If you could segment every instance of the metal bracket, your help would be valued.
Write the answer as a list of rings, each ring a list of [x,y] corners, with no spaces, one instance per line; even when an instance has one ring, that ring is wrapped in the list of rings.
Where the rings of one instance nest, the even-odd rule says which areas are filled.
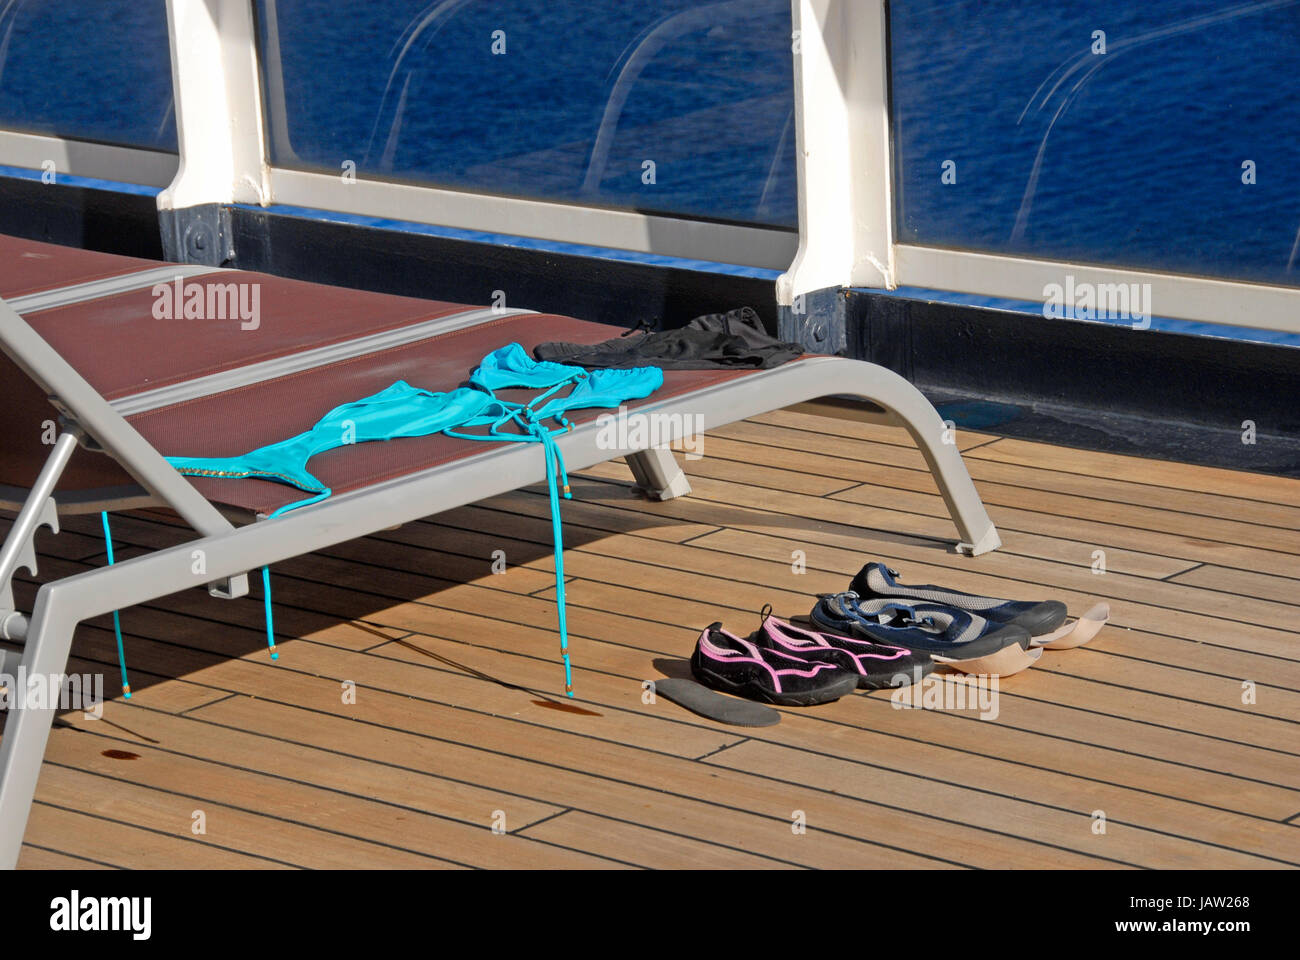
[[[780,305],[778,309],[778,336],[783,341],[800,343],[811,352],[842,355],[847,352],[847,288],[830,287],[817,290],[796,296],[792,306]]]
[[[249,593],[249,578],[247,573],[241,573],[215,582],[209,583],[207,587],[209,594],[215,598],[224,599],[233,599],[245,596]]]
[[[82,448],[99,453],[107,453],[101,445],[77,423],[70,409],[55,396],[51,396],[47,399],[59,413],[59,424],[65,435],[74,436]],[[248,575],[244,573],[207,584],[209,595],[221,599],[233,599],[245,596],[249,593]],[[12,611],[12,595],[0,592],[0,638],[9,637],[6,627],[6,620],[14,623],[13,630],[20,629],[7,611]],[[36,573],[34,555],[28,568],[32,574]],[[57,513],[54,513],[53,532],[58,533]],[[8,588],[8,581],[6,577],[4,590]],[[49,502],[52,506],[55,502],[50,498]]]
[[[651,448],[627,455],[627,461],[637,486],[653,499],[663,501],[690,494],[690,484],[670,448]]]
[[[955,547],[955,553],[967,556],[977,556],[995,550],[1001,546],[1001,541],[995,527],[990,525],[981,537],[976,542],[959,542]]]
[[[159,209],[160,229],[165,258],[172,262],[197,264],[218,267],[233,263],[235,255],[229,207],[215,202],[176,209]]]
[[[0,573],[4,581],[0,585],[0,619],[15,610],[12,586],[12,578],[19,568],[24,568],[34,576],[38,572],[34,541],[35,532],[42,526],[46,526],[55,534],[60,533],[56,501],[51,497],[46,497],[36,509],[35,516],[29,532],[22,536],[15,549],[14,559]]]

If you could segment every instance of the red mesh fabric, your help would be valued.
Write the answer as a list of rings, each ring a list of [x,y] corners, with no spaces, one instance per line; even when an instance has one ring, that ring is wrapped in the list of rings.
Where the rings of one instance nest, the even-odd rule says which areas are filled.
[[[152,268],[163,265],[154,261],[95,252],[8,236],[0,235],[0,297],[11,298]]]
[[[257,327],[243,330],[240,319],[156,319],[153,307],[163,296],[175,303],[174,284],[165,284],[168,294],[147,288],[26,315],[27,322],[106,398],[111,400],[232,368],[472,309],[466,305],[393,296],[279,278],[259,273],[227,272],[188,278],[184,284],[258,284]],[[252,306],[252,288],[248,288],[246,304]]]
[[[57,411],[48,403],[45,393],[5,355],[0,352],[0,394],[4,408],[0,412],[0,425],[4,433],[0,446],[0,484],[27,489],[33,484],[50,451],[46,421],[57,421]],[[133,484],[134,480],[110,457],[78,448],[74,453],[59,483],[59,490],[91,490]]]

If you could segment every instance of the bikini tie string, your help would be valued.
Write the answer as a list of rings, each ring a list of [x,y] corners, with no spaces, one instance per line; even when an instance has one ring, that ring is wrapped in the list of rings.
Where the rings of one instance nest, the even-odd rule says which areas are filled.
[[[125,664],[124,646],[120,623],[119,611],[114,609],[112,615],[119,665],[121,673],[123,696],[127,699],[131,699],[131,694],[127,671]],[[108,566],[114,565],[115,559],[109,519],[107,511],[101,511],[101,517],[105,540],[107,559]]]
[[[278,660],[273,622],[269,566],[262,566],[262,574],[264,598],[265,624],[269,651],[272,660]]]
[[[560,416],[555,417],[564,424],[563,429],[555,431],[549,429],[537,418],[537,411],[528,406],[517,406],[490,425],[487,434],[472,434],[449,429],[444,431],[446,436],[479,441],[537,442],[542,446],[546,471],[552,523],[558,629],[565,677],[565,693],[570,699],[574,696],[572,684],[572,667],[569,653],[562,530],[560,511],[560,499],[573,499],[563,456],[555,439],[556,434],[568,432],[573,426]],[[518,433],[504,432],[501,428],[512,421],[522,431]],[[532,402],[543,399],[565,384],[559,384]]]
[[[562,455],[551,431],[534,420],[529,423],[530,433],[542,444],[545,462],[551,511],[557,607],[557,618],[565,676],[565,694],[572,699],[574,695],[572,685],[572,670],[568,642],[565,579],[563,560],[564,555],[560,511],[560,495],[557,488],[557,473],[562,479],[563,498],[571,500],[571,491]]]

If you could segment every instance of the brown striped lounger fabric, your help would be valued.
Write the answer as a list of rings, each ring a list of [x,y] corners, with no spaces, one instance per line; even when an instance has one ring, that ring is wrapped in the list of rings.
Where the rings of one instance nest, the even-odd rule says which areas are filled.
[[[342,446],[311,459],[311,472],[334,491],[327,500],[260,522],[252,522],[303,496],[296,488],[259,479],[183,478],[163,457],[232,456],[306,431],[333,407],[374,394],[400,379],[433,392],[459,387],[487,353],[515,341],[529,351],[542,340],[599,343],[622,331],[569,317],[377,294],[246,272],[139,260],[0,236],[0,375],[3,379],[0,503],[20,511],[0,553],[0,639],[22,649],[0,651],[5,674],[54,675],[65,670],[74,627],[88,618],[201,585],[220,598],[244,595],[251,569],[546,479],[543,452],[536,444],[472,441],[439,435]],[[959,549],[972,555],[996,548],[998,539],[954,445],[944,442],[944,423],[919,392],[896,374],[871,364],[834,357],[808,356],[765,371],[665,371],[663,387],[628,410],[665,416],[665,424],[702,423],[706,429],[820,396],[853,395],[875,402],[914,436],[938,482],[960,535]],[[43,524],[57,531],[57,514],[148,506],[171,508],[196,531],[194,541],[41,586],[32,612],[14,610],[11,579],[18,566],[34,567],[34,534]],[[54,709],[15,709],[9,716],[0,748],[0,866],[16,863]],[[599,439],[598,410],[576,411],[573,430],[556,440],[571,470],[627,455],[639,485],[661,500],[690,490],[670,451],[613,448]],[[207,574],[196,578],[191,558],[194,549],[203,549]]]

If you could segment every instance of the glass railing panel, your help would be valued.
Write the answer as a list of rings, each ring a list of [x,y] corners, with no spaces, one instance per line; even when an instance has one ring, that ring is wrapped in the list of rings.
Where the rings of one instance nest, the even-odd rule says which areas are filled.
[[[56,2],[8,0],[0,5],[0,129],[173,152],[177,150],[166,8],[164,0],[60,0]]]
[[[488,193],[749,223],[796,226],[790,0],[605,0],[599,3],[549,0],[380,0],[341,7],[331,0],[259,0],[258,9],[272,162],[275,166],[403,181]]]
[[[1300,284],[1300,191],[1296,185],[1300,106],[1293,79],[1300,75],[1300,4],[1290,0],[1237,3],[1185,0],[1137,5],[1126,0],[1069,0],[1059,3],[902,0],[891,4],[891,57],[897,241],[903,243],[1289,285]]]

